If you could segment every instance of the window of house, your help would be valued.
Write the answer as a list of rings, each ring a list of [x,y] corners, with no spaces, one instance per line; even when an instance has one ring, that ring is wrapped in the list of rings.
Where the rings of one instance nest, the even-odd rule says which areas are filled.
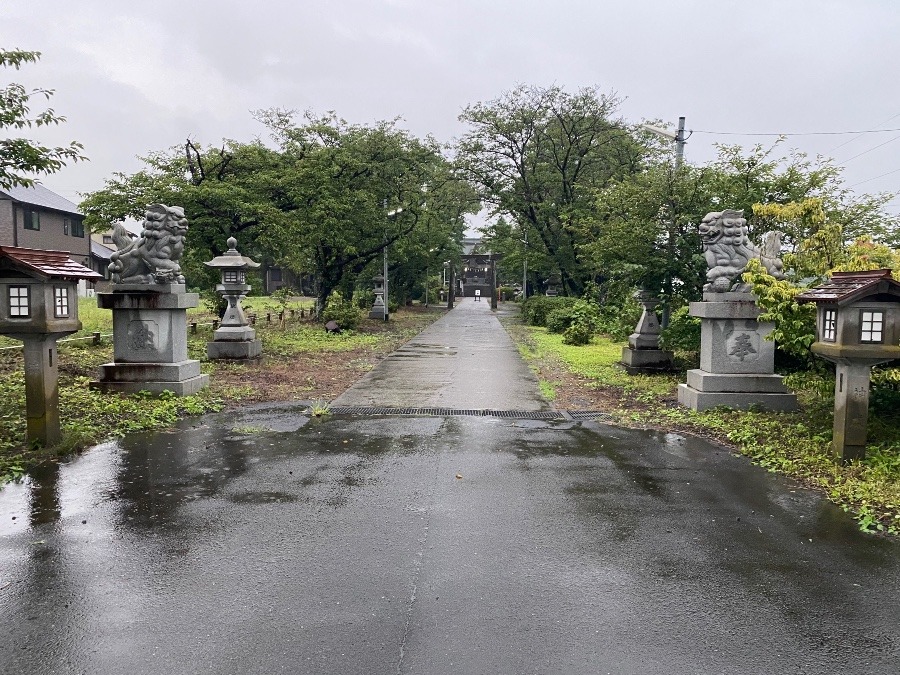
[[[64,218],[63,221],[63,227],[64,235],[69,235],[70,231],[70,219],[68,218]]]
[[[73,237],[83,238],[85,235],[84,225],[83,221],[73,220],[71,227],[71,233]]]
[[[837,310],[829,309],[824,311],[823,331],[822,340],[832,342],[836,341],[836,326]]]
[[[27,286],[9,286],[9,317],[26,318],[30,317],[30,288]]]
[[[884,312],[880,310],[861,310],[860,335],[860,342],[865,343],[881,343],[883,338]]]
[[[68,288],[54,287],[54,297],[55,317],[60,318],[69,316],[69,303]]]
[[[23,225],[24,229],[38,231],[40,230],[40,212],[29,209],[23,209]]]

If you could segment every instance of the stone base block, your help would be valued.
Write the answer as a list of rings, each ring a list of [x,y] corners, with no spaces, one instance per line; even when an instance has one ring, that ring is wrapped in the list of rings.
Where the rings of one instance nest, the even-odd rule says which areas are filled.
[[[108,392],[131,393],[146,391],[156,394],[166,391],[170,391],[180,396],[192,394],[208,386],[209,380],[208,375],[200,374],[200,362],[196,360],[188,360],[175,363],[110,363],[101,365],[101,379],[90,384],[91,388]]]
[[[367,317],[371,319],[381,320],[385,320],[385,312],[383,307],[376,307],[372,308]]]
[[[790,393],[746,392],[707,392],[699,391],[685,384],[678,384],[678,400],[679,404],[697,411],[702,411],[721,406],[742,410],[757,408],[770,411],[792,411],[798,408],[796,397]]]
[[[721,374],[711,373],[698,369],[687,370],[687,386],[701,392],[718,393],[736,392],[741,393],[789,393],[783,382],[782,376],[775,374]]]
[[[222,326],[214,332],[214,341],[218,342],[225,341],[246,342],[256,340],[256,331],[248,326]]]
[[[120,382],[91,382],[90,387],[101,391],[130,394],[145,391],[155,394],[160,394],[166,391],[172,392],[179,396],[184,396],[196,393],[208,386],[209,382],[209,375],[202,374],[195,377],[182,381],[173,382],[161,381],[129,382],[124,381]]]
[[[196,360],[187,360],[182,362],[172,363],[108,363],[100,366],[100,382],[114,382],[181,381],[200,376],[200,362]]]
[[[241,360],[260,358],[262,352],[260,340],[252,340],[248,341],[213,341],[207,343],[207,355],[210,360],[230,359]]]
[[[667,371],[673,369],[673,352],[664,350],[654,349],[633,349],[629,347],[623,347],[621,364],[629,374],[633,374],[659,372]]]

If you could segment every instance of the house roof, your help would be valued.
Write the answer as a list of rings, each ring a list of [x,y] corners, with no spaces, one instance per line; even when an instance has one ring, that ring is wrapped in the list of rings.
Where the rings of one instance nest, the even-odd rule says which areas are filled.
[[[101,275],[70,259],[68,252],[63,251],[41,250],[13,247],[0,246],[0,265],[18,270],[47,279],[103,279]]]
[[[96,257],[105,260],[109,260],[115,251],[107,246],[91,240],[91,254]]]
[[[19,202],[30,205],[42,207],[81,216],[83,215],[75,204],[39,184],[35,184],[30,187],[17,186],[0,189],[0,197],[7,197]]]
[[[796,296],[796,300],[800,302],[813,302],[821,304],[830,304],[845,305],[873,295],[881,295],[894,296],[900,302],[900,282],[894,280],[890,269],[882,269],[869,271],[849,272],[834,272],[828,282],[820,286],[808,290]]]

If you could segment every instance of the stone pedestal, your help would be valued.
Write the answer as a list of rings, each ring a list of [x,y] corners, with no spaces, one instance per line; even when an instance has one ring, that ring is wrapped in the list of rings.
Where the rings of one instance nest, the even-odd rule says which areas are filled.
[[[256,338],[256,331],[248,326],[242,326],[236,327],[224,326],[214,331],[214,341],[207,343],[207,350],[208,358],[213,360],[222,359],[251,359],[260,357],[262,352],[261,341]]]
[[[185,293],[184,284],[151,285],[147,284],[113,285],[113,292],[98,294],[98,306],[113,310],[114,362],[102,365],[100,379],[91,385],[101,390],[128,393],[143,391],[158,393],[170,391],[178,395],[193,394],[208,385],[208,376],[200,373],[200,361],[188,359],[186,310],[200,304],[197,293]]]
[[[371,309],[367,318],[379,320],[385,320],[386,316],[386,307],[381,293],[376,292],[375,296],[375,300]]]
[[[222,319],[220,327],[214,332],[214,340],[207,343],[207,357],[212,360],[225,359],[251,359],[260,357],[262,352],[261,341],[256,338],[256,331],[249,326],[240,304],[250,286],[245,284],[219,284],[216,290],[223,294],[228,303],[228,307]]]
[[[655,310],[658,303],[657,299],[644,292],[639,292],[636,296],[643,307],[643,311],[635,330],[628,338],[628,347],[623,346],[621,364],[629,374],[664,372],[672,369],[674,352],[659,349],[659,341],[660,329]]]
[[[687,383],[678,386],[678,402],[684,406],[700,411],[719,406],[741,409],[757,407],[767,410],[785,411],[797,409],[796,397],[783,385],[781,376],[774,374],[774,342],[765,339],[775,327],[770,323],[761,323],[757,320],[760,313],[752,293],[705,293],[703,302],[690,303],[690,314],[701,319],[701,367],[687,372]]]

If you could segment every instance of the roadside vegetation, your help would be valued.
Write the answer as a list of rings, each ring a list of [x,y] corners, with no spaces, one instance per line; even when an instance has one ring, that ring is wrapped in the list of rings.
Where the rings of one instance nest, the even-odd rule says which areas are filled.
[[[572,409],[598,409],[613,414],[621,424],[690,432],[725,443],[768,470],[786,475],[818,490],[846,510],[853,513],[862,530],[900,534],[900,368],[881,367],[873,375],[866,459],[845,465],[834,461],[831,449],[834,397],[834,375],[826,363],[781,356],[786,386],[797,395],[801,409],[793,414],[723,409],[695,412],[677,404],[677,384],[685,381],[685,370],[698,365],[699,335],[695,335],[686,313],[681,313],[664,334],[676,349],[676,373],[630,376],[618,364],[625,341],[621,335],[626,325],[614,336],[595,334],[586,346],[567,344],[560,320],[539,325],[515,324],[508,326],[522,353],[540,378],[542,389],[553,391],[556,407]],[[532,323],[573,306],[569,299],[534,297],[525,302],[521,318]]]
[[[389,323],[357,317],[356,329],[327,334],[320,321],[308,316],[314,300],[255,297],[243,303],[248,314],[255,314],[257,335],[263,342],[263,359],[249,362],[209,362],[206,357],[206,342],[212,339],[212,322],[217,316],[204,307],[189,310],[188,321],[198,323],[196,332],[189,332],[189,356],[201,360],[201,371],[210,375],[210,388],[186,397],[104,394],[89,388],[89,382],[97,377],[99,365],[112,361],[112,342],[109,336],[94,344],[92,333],[107,335],[112,332],[111,311],[98,309],[94,298],[80,298],[79,315],[85,327],[75,336],[88,338],[59,344],[59,380],[60,412],[63,440],[53,448],[27,448],[25,440],[25,394],[22,352],[18,348],[0,350],[0,484],[19,477],[41,462],[53,461],[104,440],[133,432],[166,428],[184,416],[201,414],[247,403],[280,400],[311,401],[311,409],[319,410],[373,366],[379,359],[422,330],[441,313],[415,305],[393,314]],[[1,346],[17,346],[16,341],[4,339]]]

